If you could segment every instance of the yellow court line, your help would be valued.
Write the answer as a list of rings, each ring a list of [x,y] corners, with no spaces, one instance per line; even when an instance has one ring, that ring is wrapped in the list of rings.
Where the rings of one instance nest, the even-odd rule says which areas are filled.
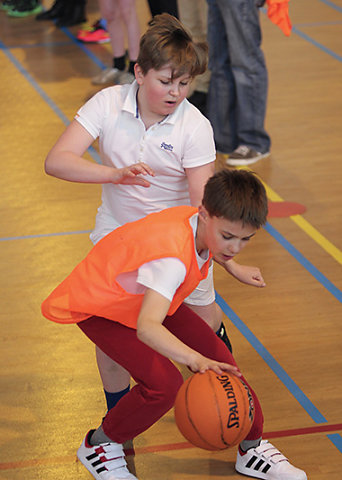
[[[311,238],[322,248],[339,263],[342,264],[342,252],[326,238],[306,220],[302,216],[298,214],[288,217],[296,224]],[[285,200],[281,197],[270,187],[262,180],[261,180],[265,187],[268,198],[272,201],[283,201]],[[244,167],[238,167],[243,169],[250,170],[248,168]]]
[[[342,252],[326,238],[306,220],[300,214],[289,216],[289,218],[296,224],[311,238],[339,263],[342,264]],[[285,201],[274,191],[263,181],[267,194],[268,198],[272,201]]]

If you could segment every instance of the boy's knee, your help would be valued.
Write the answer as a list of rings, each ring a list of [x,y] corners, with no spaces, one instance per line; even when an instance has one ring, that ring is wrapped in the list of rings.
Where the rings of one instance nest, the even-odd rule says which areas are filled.
[[[177,394],[179,389],[183,383],[183,378],[180,372],[176,369],[172,374],[164,375],[162,376],[161,381],[154,389],[149,392],[153,396],[155,401],[164,405],[165,411],[173,407]]]

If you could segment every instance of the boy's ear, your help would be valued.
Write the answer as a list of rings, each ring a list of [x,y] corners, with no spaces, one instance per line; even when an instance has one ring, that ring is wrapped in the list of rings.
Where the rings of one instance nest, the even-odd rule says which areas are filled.
[[[139,85],[142,85],[144,77],[144,75],[141,68],[138,63],[135,63],[134,67],[134,71],[136,80]]]
[[[209,215],[207,211],[203,205],[201,204],[198,208],[199,217],[200,217],[202,221],[206,222],[209,216]]]

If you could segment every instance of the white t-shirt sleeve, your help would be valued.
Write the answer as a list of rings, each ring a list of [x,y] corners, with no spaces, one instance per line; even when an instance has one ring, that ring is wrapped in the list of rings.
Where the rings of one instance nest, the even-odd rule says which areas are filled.
[[[203,165],[215,161],[216,157],[216,152],[213,131],[211,124],[200,112],[192,112],[192,114],[196,113],[192,122],[192,126],[191,131],[187,137],[182,161],[183,168],[191,168]]]
[[[103,121],[108,115],[108,111],[109,105],[112,105],[111,96],[114,92],[109,89],[106,89],[101,91],[96,94],[91,98],[80,108],[75,116],[75,118],[88,132],[91,136],[95,139],[101,134],[103,126]]]
[[[137,282],[147,288],[150,288],[156,291],[171,301],[172,300],[177,289],[184,281],[186,273],[186,266],[177,258],[168,257],[146,263],[141,266],[138,271]]]

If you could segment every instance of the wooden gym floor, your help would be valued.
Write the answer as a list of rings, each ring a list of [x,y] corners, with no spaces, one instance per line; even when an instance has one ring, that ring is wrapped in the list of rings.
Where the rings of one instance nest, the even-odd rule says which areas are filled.
[[[268,286],[261,290],[245,286],[230,278],[218,267],[215,272],[215,285],[238,363],[259,395],[265,413],[265,435],[297,465],[306,471],[310,480],[340,480],[342,476],[342,317],[341,313],[342,213],[342,136],[341,125],[342,103],[342,0],[292,0],[289,4],[294,33],[288,39],[261,13],[263,44],[268,66],[270,84],[266,126],[272,137],[272,156],[255,164],[254,169],[267,185],[270,202],[296,202],[307,208],[304,213],[281,218],[271,215],[267,225],[240,256],[240,262],[260,266]],[[90,249],[89,233],[100,201],[100,187],[68,183],[45,176],[43,162],[47,152],[81,104],[96,91],[89,81],[111,58],[109,45],[81,45],[73,38],[78,28],[56,29],[53,23],[38,23],[33,17],[14,19],[0,11],[1,131],[0,155],[1,163],[0,283],[1,307],[0,480],[7,480],[86,480],[92,478],[76,458],[75,453],[87,430],[98,425],[106,409],[92,346],[75,326],[59,326],[45,320],[40,313],[40,303]],[[212,453],[189,447],[175,428],[173,413],[169,413],[135,441],[135,467],[140,480],[242,479],[234,470],[236,449]],[[137,0],[142,30],[146,29],[149,13],[145,0]],[[88,1],[88,17],[91,22],[98,18],[97,3]],[[98,159],[95,148],[89,152],[89,158]]]

